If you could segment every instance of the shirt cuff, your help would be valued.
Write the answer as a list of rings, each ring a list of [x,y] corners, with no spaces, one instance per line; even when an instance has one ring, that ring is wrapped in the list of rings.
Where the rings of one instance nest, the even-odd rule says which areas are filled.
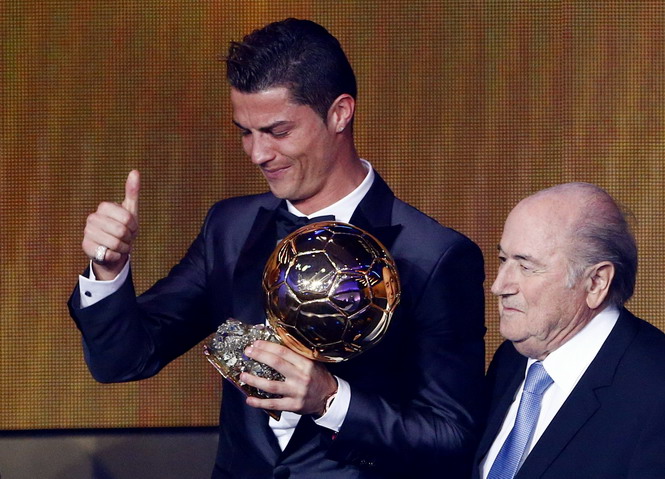
[[[119,274],[112,280],[107,281],[97,280],[94,274],[91,261],[89,269],[89,278],[79,275],[79,282],[80,304],[81,308],[85,308],[91,306],[109,296],[119,290],[128,277],[130,265],[129,259]]]
[[[349,383],[342,379],[336,376],[334,376],[337,381],[338,385],[337,393],[335,398],[327,412],[319,418],[315,419],[314,422],[318,425],[334,431],[339,432],[348,412],[351,396],[351,392]]]

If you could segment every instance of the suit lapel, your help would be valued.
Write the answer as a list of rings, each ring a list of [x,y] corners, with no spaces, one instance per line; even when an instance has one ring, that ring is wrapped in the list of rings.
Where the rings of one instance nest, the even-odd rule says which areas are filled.
[[[527,479],[541,476],[580,429],[589,419],[600,406],[593,389],[586,387],[580,388],[578,384],[532,450],[517,474],[516,478]]]
[[[392,214],[394,195],[383,179],[375,171],[375,179],[369,191],[359,204],[351,218],[350,223],[368,232],[374,236],[390,251],[394,242],[402,228],[402,225],[392,225]]]
[[[525,479],[541,476],[602,404],[602,390],[606,388],[612,384],[619,363],[629,345],[637,334],[637,327],[633,316],[628,311],[623,310],[616,325],[598,354],[564,403],[531,452],[518,472],[515,479]]]
[[[263,272],[267,259],[274,249],[276,244],[276,236],[275,220],[276,208],[280,204],[277,200],[273,208],[260,207],[257,213],[246,240],[239,255],[233,275],[233,309],[232,314],[234,318],[250,324],[262,324],[265,320],[264,294],[261,286]],[[263,411],[252,410],[248,414],[246,427],[250,435],[257,444],[260,451],[265,454],[268,462],[274,464],[281,451],[277,439],[269,426],[268,417]],[[226,390],[231,389],[230,385]]]
[[[497,370],[497,377],[492,396],[493,397],[484,434],[481,439],[476,456],[476,466],[480,466],[480,461],[484,458],[492,444],[502,425],[505,417],[514,399],[517,390],[524,379],[527,359],[516,352],[510,343],[503,346],[508,349],[506,360],[510,362],[503,368],[511,372],[505,378],[498,376],[499,372]]]
[[[234,271],[233,312],[234,318],[250,324],[258,324],[265,322],[264,301],[264,295],[261,285],[265,263],[276,246],[276,238],[275,219],[276,209],[260,207],[245,243],[241,251]]]

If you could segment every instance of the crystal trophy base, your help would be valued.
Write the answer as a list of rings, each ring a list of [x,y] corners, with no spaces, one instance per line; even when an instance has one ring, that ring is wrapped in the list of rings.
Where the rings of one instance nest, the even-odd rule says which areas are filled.
[[[263,340],[280,343],[271,326],[246,324],[234,319],[229,319],[220,325],[212,339],[204,347],[204,354],[208,360],[224,378],[228,380],[238,388],[246,395],[263,399],[270,398],[278,398],[282,396],[269,393],[249,385],[240,380],[241,372],[247,372],[266,379],[284,381],[284,377],[273,369],[244,355],[244,350],[256,340]],[[281,411],[265,410],[274,420],[279,420],[281,416]]]

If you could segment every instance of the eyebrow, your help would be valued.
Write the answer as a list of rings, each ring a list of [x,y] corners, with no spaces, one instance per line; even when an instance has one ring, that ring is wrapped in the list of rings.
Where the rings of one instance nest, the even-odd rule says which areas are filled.
[[[529,255],[509,255],[505,253],[500,244],[497,245],[497,250],[501,253],[514,259],[526,261],[537,265],[541,265],[541,263],[533,257]]]
[[[291,122],[287,120],[278,120],[271,124],[263,127],[258,128],[258,131],[265,133],[271,133],[274,129],[284,125],[290,124]],[[232,120],[233,124],[242,130],[250,130],[239,123],[235,120]]]

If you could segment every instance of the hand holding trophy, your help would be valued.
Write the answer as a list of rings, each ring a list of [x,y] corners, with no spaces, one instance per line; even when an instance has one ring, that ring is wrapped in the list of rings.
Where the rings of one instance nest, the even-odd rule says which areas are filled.
[[[281,343],[305,357],[322,362],[339,362],[348,360],[368,349],[380,341],[387,329],[400,297],[399,279],[394,261],[383,245],[370,234],[350,224],[332,221],[311,224],[298,229],[279,242],[268,261],[263,274],[263,284],[268,325],[248,325],[232,319],[222,324],[204,350],[206,357],[221,374],[248,395],[265,398],[271,395],[242,383],[238,378],[243,371],[274,380],[284,380],[280,373],[243,355],[244,349],[258,339]],[[280,411],[267,411],[274,419],[279,419]]]

